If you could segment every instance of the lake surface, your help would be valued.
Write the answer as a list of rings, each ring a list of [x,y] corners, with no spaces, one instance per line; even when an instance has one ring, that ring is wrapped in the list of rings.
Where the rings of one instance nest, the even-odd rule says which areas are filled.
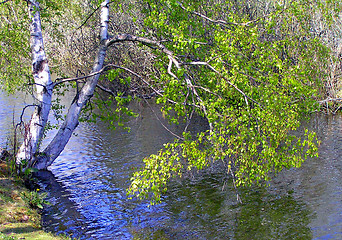
[[[132,174],[142,163],[142,158],[158,151],[162,144],[173,140],[173,136],[165,130],[149,107],[144,104],[137,104],[132,107],[141,115],[126,124],[132,128],[130,133],[121,129],[109,130],[105,124],[101,123],[92,124],[86,123],[81,124],[61,155],[50,168],[50,172],[40,172],[39,186],[42,190],[48,192],[48,201],[52,204],[44,209],[43,227],[49,231],[68,234],[81,239],[342,239],[342,116],[313,115],[309,128],[315,129],[321,141],[319,158],[307,160],[300,169],[285,170],[273,180],[268,188],[247,188],[238,190],[243,203],[239,204],[236,199],[236,193],[229,178],[215,167],[193,177],[182,180],[175,180],[170,183],[169,191],[163,196],[162,203],[148,208],[149,202],[128,199],[125,192]],[[17,123],[24,101],[29,103],[29,98],[9,96],[0,92],[0,147],[6,146],[12,133],[13,120]],[[182,128],[170,126],[171,130],[179,133]],[[200,120],[195,118],[194,128]]]

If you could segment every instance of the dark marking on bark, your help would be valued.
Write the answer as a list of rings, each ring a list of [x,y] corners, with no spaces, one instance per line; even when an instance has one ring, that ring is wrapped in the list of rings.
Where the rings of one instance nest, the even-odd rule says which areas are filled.
[[[33,30],[36,32],[37,27],[37,23],[35,22],[31,25],[33,26]]]
[[[43,71],[45,64],[49,63],[48,62],[45,58],[44,60],[38,61],[34,63],[33,64],[33,74],[37,74]]]
[[[41,113],[42,107],[41,106],[37,106],[37,115],[40,115]]]
[[[44,126],[38,123],[36,123],[34,124],[40,127],[43,128]]]

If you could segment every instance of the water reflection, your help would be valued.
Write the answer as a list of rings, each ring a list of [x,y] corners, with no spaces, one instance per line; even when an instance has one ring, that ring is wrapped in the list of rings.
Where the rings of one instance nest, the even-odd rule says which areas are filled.
[[[71,194],[69,190],[62,184],[58,182],[54,175],[49,171],[41,171],[37,173],[35,177],[39,178],[39,183],[41,190],[49,193],[49,199],[50,205],[45,205],[43,212],[44,216],[44,221],[42,222],[42,226],[49,229],[53,231],[57,231],[67,233],[73,233],[74,237],[80,237],[80,235],[87,227],[85,224],[86,222],[83,216],[79,213],[77,209],[77,205],[70,198]]]
[[[120,194],[121,189],[102,191],[98,191],[95,195],[87,193],[87,198],[80,201],[81,196],[85,198],[85,194],[74,199],[75,193],[69,192],[61,183],[56,181],[52,174],[45,173],[40,183],[50,194],[49,200],[54,204],[45,209],[44,228],[59,233],[68,233],[81,239],[214,239],[312,239],[312,232],[309,225],[312,214],[306,204],[295,199],[291,194],[279,195],[270,194],[264,187],[253,190],[247,189],[240,191],[241,197],[246,200],[242,205],[238,204],[232,187],[216,175],[205,175],[200,178],[173,183],[160,206],[148,208],[146,203],[131,202]],[[88,210],[94,214],[89,216]],[[225,190],[221,191],[224,185]]]
[[[157,137],[157,133],[161,131],[161,126],[150,114],[144,114],[145,108],[137,109],[141,114],[141,120],[135,120],[129,123],[132,130],[129,134],[124,130],[110,131],[102,124],[83,124],[77,131],[77,137],[73,137],[62,154],[50,169],[68,191],[68,199],[75,203],[75,207],[82,217],[79,221],[83,221],[88,226],[84,230],[73,227],[75,221],[71,221],[66,215],[56,221],[56,224],[47,224],[46,229],[59,233],[64,232],[79,236],[83,239],[123,239],[129,239],[132,235],[126,228],[132,219],[139,218],[159,219],[159,216],[154,215],[154,208],[148,208],[146,203],[139,203],[127,200],[125,191],[129,183],[129,177],[140,163],[143,157],[162,147],[163,143],[172,140],[171,134]],[[61,205],[49,208],[49,215],[55,215],[59,212],[71,212],[67,210],[61,210]],[[51,222],[54,217],[46,217]],[[64,228],[68,228],[65,232]]]
[[[20,108],[24,107],[26,101],[28,97],[24,95],[22,96],[18,96],[8,95],[0,91],[0,143],[0,147],[10,146],[12,142],[13,136],[13,126],[19,121],[19,117],[21,113]],[[23,116],[26,120],[29,115],[31,111],[28,109],[28,113]]]
[[[312,213],[308,206],[300,200],[296,200],[291,194],[284,195],[282,196],[269,194],[265,189],[259,188],[258,191],[248,189],[243,196],[246,202],[242,205],[237,217],[236,229],[235,230],[235,239],[312,239],[312,232],[309,226]]]
[[[172,135],[164,130],[148,109],[143,108],[140,119],[130,123],[132,128],[131,134],[121,131],[109,131],[102,125],[84,125],[79,130],[77,138],[72,139],[66,150],[51,169],[56,176],[72,193],[68,198],[76,203],[78,212],[83,216],[86,228],[79,236],[83,239],[119,239],[251,239],[326,239],[330,236],[335,239],[339,239],[341,220],[340,164],[337,160],[340,152],[338,144],[340,138],[342,122],[341,118],[332,119],[322,116],[315,118],[310,124],[317,129],[322,140],[320,158],[308,160],[301,169],[286,170],[273,181],[268,189],[245,190],[241,194],[244,201],[243,205],[237,205],[234,188],[229,184],[229,180],[215,173],[180,182],[173,182],[161,205],[147,209],[148,202],[141,203],[127,200],[124,189],[128,186],[129,177],[133,171],[141,163],[141,158],[158,150],[164,142],[172,141]],[[63,220],[58,220],[56,225],[63,224]],[[54,231],[65,232],[57,227]],[[72,225],[67,232],[72,233]]]
[[[121,130],[111,131],[102,123],[92,124],[81,124],[76,132],[77,136],[72,137],[65,150],[50,169],[53,174],[45,172],[40,179],[41,188],[49,193],[48,200],[53,204],[45,209],[44,226],[49,231],[70,234],[81,239],[295,239],[342,239],[342,189],[341,185],[342,131],[342,117],[314,116],[309,124],[317,131],[321,142],[319,158],[307,160],[300,169],[292,169],[284,171],[271,182],[269,188],[247,189],[240,189],[239,192],[244,203],[239,205],[236,200],[236,193],[229,179],[221,171],[208,171],[192,178],[172,181],[169,190],[163,199],[162,204],[148,208],[148,202],[141,202],[127,199],[125,191],[129,184],[129,178],[136,168],[140,166],[142,158],[160,149],[163,143],[172,141],[173,136],[163,128],[148,107],[137,104],[134,109],[141,114],[139,118],[128,123],[132,129],[130,133]],[[9,98],[0,94],[0,104],[5,107],[0,110],[0,126],[3,131],[1,137],[7,134],[7,130],[12,123],[13,104],[19,106],[21,99]],[[172,131],[179,133],[183,127],[171,127]],[[6,140],[1,139],[2,146]]]
[[[134,236],[138,239],[312,239],[312,232],[309,226],[310,220],[312,213],[309,208],[304,202],[296,200],[291,194],[276,195],[268,192],[266,188],[248,189],[240,189],[241,196],[244,200],[244,204],[237,204],[235,192],[231,185],[226,185],[216,174],[201,177],[201,180],[191,181],[186,181],[186,183],[174,185],[168,193],[164,201],[163,207],[168,216],[152,226],[141,225],[144,227],[134,226],[133,228]],[[221,191],[224,185],[226,190]]]

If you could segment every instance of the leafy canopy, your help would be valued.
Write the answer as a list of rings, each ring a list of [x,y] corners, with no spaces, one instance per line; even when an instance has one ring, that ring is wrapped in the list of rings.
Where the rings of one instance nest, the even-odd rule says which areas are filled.
[[[160,201],[161,195],[166,190],[167,182],[172,176],[181,176],[187,170],[196,169],[200,170],[219,160],[225,162],[228,173],[233,173],[237,185],[259,184],[270,179],[273,175],[285,168],[300,167],[305,159],[317,155],[317,140],[314,132],[306,130],[302,136],[296,136],[293,132],[299,128],[301,117],[315,110],[320,82],[329,51],[310,31],[311,25],[309,7],[304,1],[292,1],[282,5],[272,3],[267,12],[263,6],[239,4],[235,1],[196,1],[186,0],[181,2],[174,0],[143,0],[145,19],[145,35],[159,39],[173,53],[180,65],[178,69],[173,64],[171,71],[176,77],[164,70],[169,66],[169,57],[156,51],[158,58],[155,65],[162,73],[153,75],[157,86],[162,87],[163,95],[157,99],[172,122],[176,122],[195,113],[205,118],[208,123],[208,130],[196,134],[184,130],[183,139],[178,139],[173,143],[166,144],[160,152],[144,159],[145,166],[132,177],[128,193],[143,198],[152,196],[152,203]],[[175,118],[173,112],[177,113]]]
[[[317,141],[314,133],[306,130],[302,136],[297,136],[293,133],[300,125],[301,117],[317,109],[316,98],[319,92],[329,51],[311,31],[313,27],[313,18],[317,12],[332,22],[331,8],[335,13],[339,8],[338,1],[283,1],[281,6],[275,1],[258,1],[182,0],[140,0],[132,3],[129,10],[135,13],[137,9],[141,9],[142,18],[138,15],[132,19],[139,24],[140,35],[159,41],[169,50],[173,52],[173,57],[155,48],[151,50],[155,56],[154,63],[154,71],[149,79],[151,84],[162,93],[157,100],[166,116],[175,124],[184,119],[188,124],[194,114],[202,116],[208,123],[207,130],[197,133],[193,133],[185,129],[183,135],[172,143],[166,144],[160,152],[144,159],[145,166],[132,177],[132,182],[128,192],[142,198],[152,195],[155,202],[159,201],[169,179],[174,176],[181,176],[187,170],[205,168],[215,161],[223,161],[226,165],[227,171],[233,174],[237,185],[249,185],[266,181],[284,168],[299,167],[306,158],[317,155]],[[31,81],[29,53],[29,21],[25,2],[16,0],[5,4],[0,4],[0,69],[3,73],[0,77],[1,87],[11,91],[17,90],[24,84]],[[76,16],[82,15],[82,4],[76,1],[46,1],[39,1],[42,6],[42,18],[51,35],[63,38],[62,30],[66,23],[59,17],[69,9]],[[102,117],[122,123],[121,112],[134,115],[125,105],[130,98],[124,98],[121,93],[117,96],[104,102],[108,104],[119,103],[118,115]],[[114,71],[108,73],[107,78],[114,78],[118,73]],[[130,85],[131,79],[127,78],[123,84]],[[101,1],[91,1],[96,6]]]
[[[30,32],[30,21],[28,9],[26,1],[16,0],[1,2],[0,5],[0,69],[1,73],[0,80],[0,88],[11,93],[22,90],[28,90],[28,86],[33,83],[31,68]],[[41,7],[40,11],[42,20],[44,22],[43,26],[49,26],[54,31],[50,33],[50,37],[60,41],[62,37],[58,22],[56,18],[60,17],[63,12],[71,5],[70,1],[62,0],[56,1],[46,0],[37,1]]]

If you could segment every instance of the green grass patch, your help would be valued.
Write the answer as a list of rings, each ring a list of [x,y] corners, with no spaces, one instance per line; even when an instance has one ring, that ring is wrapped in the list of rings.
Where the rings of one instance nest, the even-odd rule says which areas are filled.
[[[45,203],[43,200],[43,196],[39,197],[39,193],[35,192],[31,192],[25,187],[21,181],[12,177],[8,174],[6,164],[0,163],[0,240],[15,240],[19,239],[32,240],[61,240],[72,239],[62,236],[56,236],[50,233],[44,232],[41,228],[41,217],[39,213],[40,204]]]

